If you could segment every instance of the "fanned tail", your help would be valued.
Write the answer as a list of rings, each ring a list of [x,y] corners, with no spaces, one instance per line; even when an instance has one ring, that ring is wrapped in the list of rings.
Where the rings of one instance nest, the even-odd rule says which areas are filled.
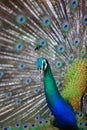
[[[41,56],[45,57],[50,60],[48,61],[52,67],[52,71],[58,87],[59,91],[63,90],[63,85],[64,79],[66,72],[69,67],[73,62],[75,58],[87,58],[87,43],[86,45],[87,37],[87,1],[85,0],[27,0],[0,0],[0,124],[1,130],[31,129],[39,129],[40,125],[42,125],[44,129],[56,129],[51,126],[49,116],[51,111],[48,109],[44,93],[42,76],[40,77],[38,71],[35,66],[36,59]],[[86,105],[84,105],[84,113],[86,113],[87,109]]]

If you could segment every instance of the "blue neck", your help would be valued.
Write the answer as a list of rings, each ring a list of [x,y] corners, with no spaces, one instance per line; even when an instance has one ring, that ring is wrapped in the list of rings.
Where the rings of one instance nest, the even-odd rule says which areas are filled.
[[[67,129],[68,130],[69,127],[69,129],[70,130],[71,130],[70,128],[73,127],[71,128],[76,128],[77,130],[76,120],[76,116],[72,107],[72,106],[63,99],[58,91],[56,84],[56,83],[52,74],[49,63],[48,66],[46,70],[44,72],[44,84],[45,94],[48,105],[49,108],[53,115],[54,115],[55,119],[55,123],[58,128],[63,128],[63,127]]]

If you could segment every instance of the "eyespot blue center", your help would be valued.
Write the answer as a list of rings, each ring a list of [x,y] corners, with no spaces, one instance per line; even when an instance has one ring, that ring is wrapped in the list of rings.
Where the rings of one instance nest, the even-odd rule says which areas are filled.
[[[76,6],[76,1],[73,1],[72,4],[74,6]]]
[[[48,18],[47,20],[46,18],[45,23],[48,24],[49,22]]]

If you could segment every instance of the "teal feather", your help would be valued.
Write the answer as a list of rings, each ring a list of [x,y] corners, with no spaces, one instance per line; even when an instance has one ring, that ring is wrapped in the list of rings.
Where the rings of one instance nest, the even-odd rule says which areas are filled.
[[[72,107],[71,105],[64,100],[58,91],[57,86],[52,73],[51,70],[50,66],[47,60],[46,61],[47,67],[44,71],[44,78],[43,76],[44,84],[45,94],[49,109],[50,109],[55,118],[55,126],[61,129],[66,130],[64,129],[71,130],[69,129],[74,130],[78,130],[76,120],[76,116]],[[38,58],[36,64],[37,68],[41,68],[41,66],[43,62],[46,59],[42,58]]]

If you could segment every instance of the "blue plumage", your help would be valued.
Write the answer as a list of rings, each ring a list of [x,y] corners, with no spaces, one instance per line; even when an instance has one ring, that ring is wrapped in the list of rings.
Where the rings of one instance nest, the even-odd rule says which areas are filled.
[[[56,83],[52,74],[50,66],[48,62],[48,61],[41,57],[42,58],[38,58],[36,64],[37,68],[41,68],[45,71],[44,72],[44,85],[46,100],[48,104],[48,106],[50,110],[54,116],[55,117],[54,126],[55,126],[61,129],[66,130],[77,130],[78,128],[77,129],[76,114],[75,115],[74,111],[72,107],[69,103],[64,100],[60,94],[57,89]],[[47,67],[44,69],[42,68],[44,68],[45,65]]]

